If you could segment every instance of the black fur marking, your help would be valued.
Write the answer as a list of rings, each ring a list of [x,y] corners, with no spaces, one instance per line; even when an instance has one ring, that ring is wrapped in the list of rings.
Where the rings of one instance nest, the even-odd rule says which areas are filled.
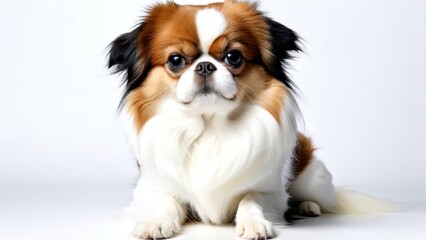
[[[285,61],[292,58],[290,51],[302,51],[298,44],[300,40],[296,33],[292,30],[281,24],[265,16],[265,21],[269,26],[269,30],[271,37],[271,43],[272,47],[271,51],[274,56],[273,62],[265,63],[264,61],[265,68],[268,72],[278,80],[284,83],[289,89],[294,90],[294,84],[287,75],[285,68],[284,68],[287,62]]]
[[[301,201],[298,200],[294,198],[290,197],[288,200],[288,210],[285,212],[284,217],[288,224],[293,224],[298,220],[305,219],[305,218],[299,215],[299,211],[298,209],[301,202]]]
[[[138,38],[139,34],[143,31],[144,24],[142,23],[132,31],[121,35],[113,41],[110,45],[110,50],[108,54],[109,59],[108,62],[108,68],[114,67],[114,73],[124,73],[123,83],[125,86],[125,91],[122,98],[120,102],[120,108],[123,104],[125,99],[129,93],[140,85],[146,77],[151,67],[149,65],[149,61],[147,58],[141,65],[143,66],[138,66],[138,73],[136,67],[137,61],[140,60],[138,54]],[[144,53],[145,56],[149,54]]]

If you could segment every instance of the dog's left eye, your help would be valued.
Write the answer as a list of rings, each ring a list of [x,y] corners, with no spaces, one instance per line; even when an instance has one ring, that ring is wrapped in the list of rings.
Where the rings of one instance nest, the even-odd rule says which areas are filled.
[[[243,57],[240,51],[236,50],[231,50],[231,51],[227,53],[224,61],[228,64],[234,68],[236,68],[240,66],[241,65],[243,61]]]
[[[186,64],[185,58],[182,56],[178,54],[174,54],[170,56],[168,60],[168,65],[170,69],[174,72],[176,72],[182,69]]]

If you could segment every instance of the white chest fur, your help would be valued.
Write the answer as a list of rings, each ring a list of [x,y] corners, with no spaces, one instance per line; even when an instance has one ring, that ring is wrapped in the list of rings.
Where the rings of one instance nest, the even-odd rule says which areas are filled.
[[[136,142],[138,147],[137,154],[141,167],[141,178],[140,183],[153,191],[163,192],[173,196],[180,201],[187,203],[196,210],[199,216],[204,222],[221,223],[232,220],[242,195],[248,191],[272,192],[278,189],[283,189],[289,178],[290,159],[296,136],[294,118],[283,113],[284,122],[281,127],[270,114],[259,106],[249,106],[244,110],[244,114],[233,120],[220,116],[190,116],[177,111],[169,111],[160,113],[148,121],[140,133]]]

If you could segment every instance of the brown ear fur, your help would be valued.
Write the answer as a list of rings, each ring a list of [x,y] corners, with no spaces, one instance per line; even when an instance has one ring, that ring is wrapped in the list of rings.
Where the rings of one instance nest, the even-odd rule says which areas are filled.
[[[124,81],[125,89],[121,103],[121,105],[130,92],[140,86],[147,76],[153,66],[151,62],[152,54],[150,50],[152,40],[156,30],[156,20],[161,15],[172,12],[173,10],[177,8],[177,4],[168,1],[167,3],[155,5],[147,10],[148,14],[136,28],[130,32],[121,35],[110,44],[110,50],[108,54],[108,68],[115,67],[115,73],[124,73]]]

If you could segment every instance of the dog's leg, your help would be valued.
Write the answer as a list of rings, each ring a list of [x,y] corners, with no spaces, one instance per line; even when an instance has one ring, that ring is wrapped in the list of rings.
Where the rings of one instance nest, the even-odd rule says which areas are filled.
[[[332,183],[332,177],[331,175],[323,163],[319,160],[313,159],[310,163],[292,182],[288,190],[291,196],[302,202],[299,206],[299,214],[306,216],[317,216],[321,215],[321,212],[333,212],[336,206],[336,195],[334,186]]]
[[[321,212],[333,212],[336,206],[336,195],[334,186],[332,183],[332,176],[321,161],[313,159],[305,169],[297,175],[290,185],[288,190],[290,195],[297,200],[301,201],[299,208],[299,214],[305,216],[317,216],[321,215]]]
[[[279,217],[282,218],[285,210],[286,210],[286,204],[282,204],[287,200],[288,196],[283,190],[283,192],[271,194],[249,193],[240,201],[236,216],[236,229],[238,236],[247,239],[262,239],[271,238],[275,236],[272,222],[266,219]],[[268,216],[269,213],[273,216]]]
[[[336,206],[336,195],[334,187],[332,183],[332,179],[331,175],[323,163],[315,158],[313,152],[314,152],[314,148],[310,139],[299,133],[298,138],[298,142],[294,150],[294,162],[295,178],[291,183],[288,189],[289,195],[302,203],[298,206],[299,214],[305,216],[317,216],[321,215],[321,212],[333,212]]]
[[[147,187],[146,181],[144,184],[138,184],[134,192],[134,199],[125,213],[125,219],[135,225],[133,232],[134,236],[140,239],[159,239],[172,237],[175,233],[179,231],[186,217],[186,210],[182,203],[180,203],[172,196],[155,191],[149,190],[150,189],[156,189],[151,187]],[[144,181],[141,179],[140,183]]]

